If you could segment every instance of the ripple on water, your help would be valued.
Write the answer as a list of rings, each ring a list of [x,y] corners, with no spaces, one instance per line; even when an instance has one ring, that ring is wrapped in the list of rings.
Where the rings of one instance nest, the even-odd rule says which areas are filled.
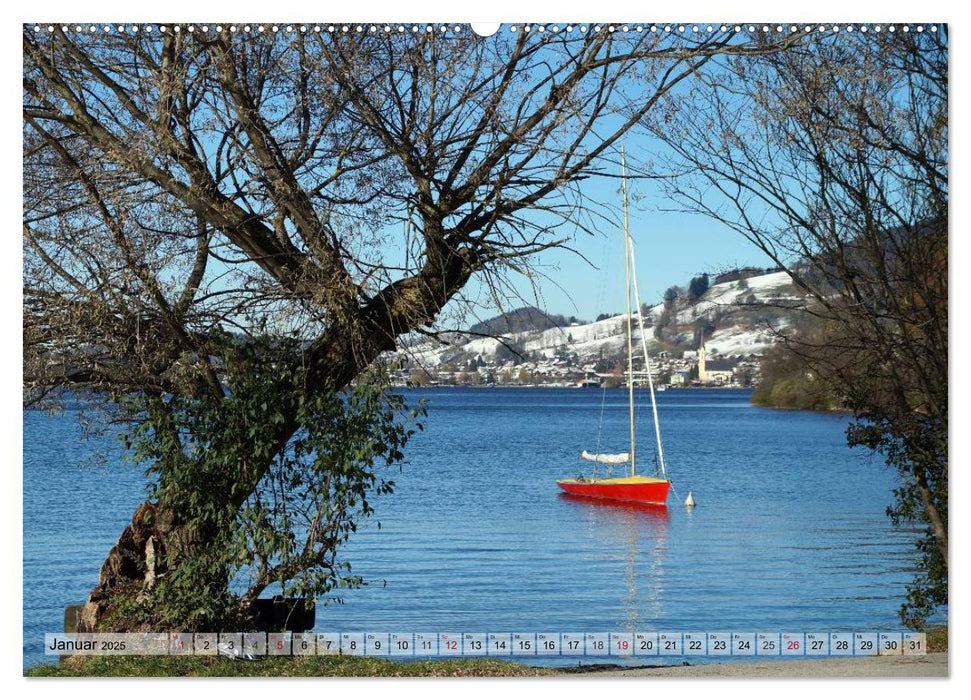
[[[667,391],[657,397],[674,489],[666,509],[641,509],[560,498],[554,480],[577,473],[579,451],[597,447],[602,395],[595,390],[430,390],[428,426],[408,447],[408,465],[386,476],[396,481],[396,493],[374,501],[382,528],[362,526],[345,552],[357,573],[377,584],[342,593],[345,604],[320,605],[318,630],[360,629],[418,631],[605,631],[634,626],[644,630],[895,629],[904,584],[911,576],[913,532],[892,528],[884,513],[892,499],[893,473],[862,453],[845,447],[845,417],[752,408],[745,392]],[[24,416],[24,613],[25,665],[40,663],[42,634],[61,629],[63,605],[82,600],[96,580],[99,564],[144,495],[142,477],[129,467],[83,469],[100,443],[82,440],[72,412],[57,416],[31,413]],[[601,450],[625,449],[627,406],[622,392],[607,392]],[[639,407],[641,459],[649,459],[652,441],[648,408]],[[690,512],[679,505],[690,489],[700,505]]]

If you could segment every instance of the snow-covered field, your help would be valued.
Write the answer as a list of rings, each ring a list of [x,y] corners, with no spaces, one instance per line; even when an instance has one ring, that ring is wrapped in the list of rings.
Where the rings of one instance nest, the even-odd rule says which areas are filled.
[[[791,277],[783,271],[760,276],[748,278],[741,282],[728,282],[712,286],[695,305],[678,314],[678,323],[690,323],[697,318],[710,314],[714,311],[735,308],[751,295],[756,296],[756,303],[764,303],[769,300],[790,299],[794,300],[799,298],[786,292],[791,284]]]

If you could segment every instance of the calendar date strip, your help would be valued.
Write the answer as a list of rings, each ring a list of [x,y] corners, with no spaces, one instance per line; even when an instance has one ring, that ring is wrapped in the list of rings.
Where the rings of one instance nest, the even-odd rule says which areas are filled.
[[[510,632],[454,633],[333,632],[141,633],[116,634],[47,633],[44,642],[46,655],[220,655],[250,660],[266,656],[340,655],[394,657],[525,657],[576,656],[580,657],[759,656],[797,657],[832,656],[902,656],[926,654],[926,634],[913,632],[727,632]]]

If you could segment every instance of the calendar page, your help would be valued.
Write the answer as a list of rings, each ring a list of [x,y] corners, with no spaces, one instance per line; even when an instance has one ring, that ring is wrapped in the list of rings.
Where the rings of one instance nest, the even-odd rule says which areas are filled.
[[[324,7],[262,21],[113,21],[109,14],[78,8],[55,20],[22,24],[23,675],[161,676],[923,677],[948,675],[949,24],[942,22],[778,22],[813,18],[813,7],[773,11],[772,22],[726,6],[706,19],[722,21],[653,21],[651,7],[605,12],[598,22],[329,21]]]

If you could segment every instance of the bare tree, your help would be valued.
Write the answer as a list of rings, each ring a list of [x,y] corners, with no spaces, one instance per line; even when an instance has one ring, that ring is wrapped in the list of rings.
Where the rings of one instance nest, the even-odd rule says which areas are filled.
[[[947,222],[948,180],[947,27],[924,27],[924,31],[819,35],[790,51],[747,61],[727,59],[708,72],[707,84],[672,97],[643,123],[666,144],[669,164],[685,175],[670,180],[672,192],[687,208],[705,213],[738,231],[785,269],[806,293],[805,311],[815,318],[810,332],[781,331],[788,348],[802,359],[804,368],[836,388],[857,421],[847,433],[851,444],[863,444],[883,454],[902,476],[897,503],[887,511],[895,522],[912,519],[926,524],[927,533],[918,543],[922,565],[901,612],[905,620],[918,626],[947,599],[948,400]]]
[[[168,26],[154,31],[70,32],[24,29],[24,385],[28,403],[51,399],[66,388],[108,397],[135,426],[132,442],[158,475],[158,492],[141,506],[109,555],[85,609],[84,626],[133,624],[118,617],[119,601],[144,598],[160,580],[224,598],[231,573],[222,559],[192,579],[189,565],[219,548],[222,528],[249,507],[268,480],[284,474],[275,467],[319,416],[339,422],[324,399],[355,379],[404,334],[425,329],[472,278],[528,269],[530,255],[563,243],[597,212],[578,191],[623,136],[668,93],[721,53],[761,53],[799,41],[791,36],[776,46],[747,45],[728,31],[695,39],[665,33],[561,32],[503,34],[489,40],[436,32],[245,32]],[[330,566],[340,537],[306,543],[320,555],[271,565],[241,601],[245,605],[271,582],[307,568]],[[369,459],[399,457],[401,433],[388,428],[386,449]],[[254,429],[253,405],[266,415]]]

